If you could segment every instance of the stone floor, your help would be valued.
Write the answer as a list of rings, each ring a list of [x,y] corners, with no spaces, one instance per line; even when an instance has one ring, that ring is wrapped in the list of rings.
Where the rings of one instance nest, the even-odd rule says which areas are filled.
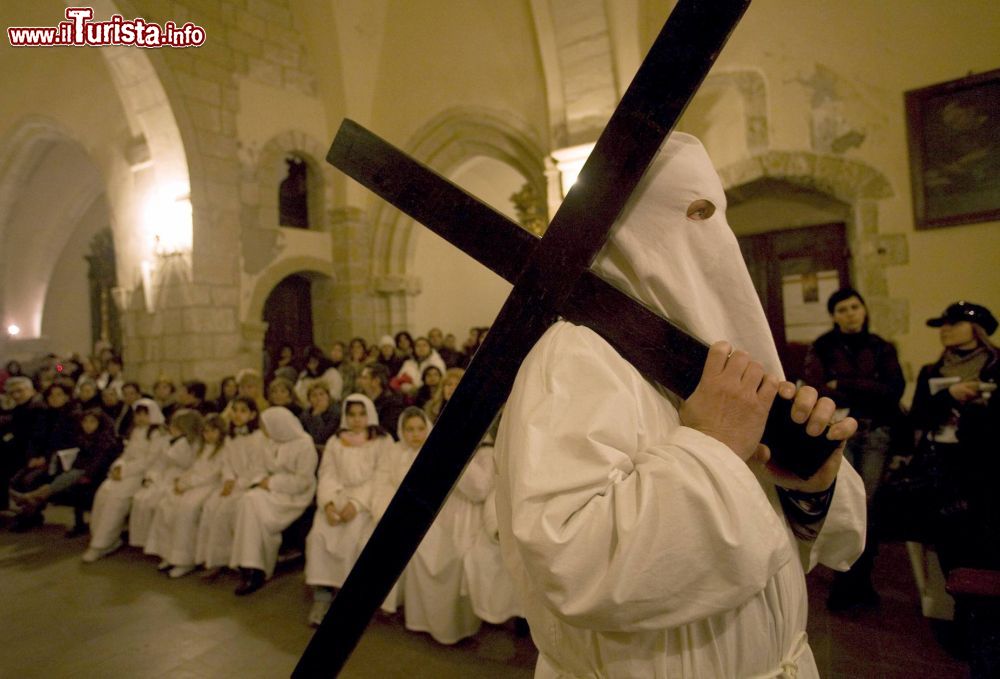
[[[0,533],[0,678],[139,677],[288,677],[312,633],[304,622],[310,601],[298,567],[284,570],[261,591],[243,600],[233,597],[234,578],[208,583],[196,574],[174,581],[155,570],[153,560],[129,548],[89,566],[79,561],[86,539],[65,539],[62,533],[71,516],[59,507],[48,510],[46,527],[23,535]],[[832,617],[823,606],[831,574],[822,570],[810,575],[811,605],[809,636],[824,678],[966,678],[965,665],[951,658],[935,640],[927,620],[921,617],[906,556],[900,545],[886,547],[879,561],[876,584],[884,599],[878,611]],[[446,679],[450,677],[531,677],[536,652],[529,638],[517,637],[512,626],[485,625],[477,636],[452,647],[439,646],[426,635],[407,632],[396,617],[376,618],[344,672],[342,677],[394,677]]]

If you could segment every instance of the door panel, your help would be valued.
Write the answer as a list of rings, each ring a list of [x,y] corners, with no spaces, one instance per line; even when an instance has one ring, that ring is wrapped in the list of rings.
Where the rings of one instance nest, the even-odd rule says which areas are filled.
[[[815,338],[832,327],[825,305],[831,293],[849,284],[849,254],[844,223],[835,223],[775,231],[738,238],[744,258],[768,319],[786,376],[793,381],[799,377],[805,353]]]

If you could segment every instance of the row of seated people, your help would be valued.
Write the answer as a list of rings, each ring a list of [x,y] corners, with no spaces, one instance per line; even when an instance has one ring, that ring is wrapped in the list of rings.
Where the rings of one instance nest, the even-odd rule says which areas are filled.
[[[178,579],[203,566],[212,578],[223,568],[237,569],[242,579],[236,593],[242,596],[257,591],[274,572],[283,532],[294,523],[313,518],[306,542],[306,583],[313,587],[314,599],[308,622],[318,624],[328,608],[335,589],[340,587],[431,428],[431,417],[423,410],[410,406],[397,419],[397,443],[380,425],[373,401],[361,393],[344,398],[338,430],[326,441],[320,456],[313,438],[287,408],[272,405],[261,412],[255,399],[246,395],[234,397],[224,414],[203,415],[192,409],[176,409],[165,429],[163,413],[153,399],[142,398],[132,405],[132,429],[123,450],[115,444],[112,421],[104,413],[91,409],[81,415],[75,460],[56,453],[51,465],[37,473],[47,481],[29,492],[10,491],[23,513],[39,516],[46,503],[75,487],[98,458],[108,461],[108,474],[94,495],[90,524],[91,539],[82,559],[89,564],[124,547],[124,530],[129,544],[161,559],[159,567]],[[441,643],[452,643],[476,633],[482,620],[498,624],[518,615],[511,585],[500,561],[494,504],[492,446],[482,446],[383,607],[393,612],[402,604],[407,628],[427,632]],[[50,412],[59,410],[59,388],[45,392]]]

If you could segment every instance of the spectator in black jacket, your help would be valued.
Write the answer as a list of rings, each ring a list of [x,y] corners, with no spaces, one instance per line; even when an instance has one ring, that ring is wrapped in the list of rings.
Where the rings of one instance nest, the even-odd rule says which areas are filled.
[[[878,518],[872,515],[872,499],[882,479],[890,448],[892,430],[900,421],[899,401],[906,385],[894,346],[869,330],[868,312],[863,297],[853,288],[844,288],[831,295],[826,306],[834,322],[833,329],[817,338],[806,357],[803,370],[803,381],[818,389],[821,396],[829,396],[841,407],[849,408],[849,414],[858,421],[858,432],[846,443],[845,457],[861,475],[865,486],[869,512],[866,550],[848,573],[838,573],[831,590],[828,607],[835,611],[861,606],[877,605],[879,598],[870,580],[877,548],[876,526]]]
[[[9,503],[9,485],[12,477],[26,466],[29,446],[35,427],[35,423],[43,406],[40,397],[36,394],[33,383],[29,378],[20,375],[7,378],[5,385],[5,391],[14,407],[0,413],[0,510],[7,510]]]
[[[997,475],[1000,471],[1000,457],[996,453],[1000,436],[1000,397],[995,391],[1000,380],[1000,350],[987,339],[998,327],[998,321],[986,307],[962,301],[949,306],[940,317],[928,319],[927,326],[939,327],[944,350],[937,362],[921,368],[910,415],[923,454],[930,454],[939,463],[945,495],[937,509],[941,524],[936,527],[938,556],[945,571],[961,566],[977,568],[1000,569],[1000,502],[996,488]]]
[[[22,521],[27,521],[32,514],[38,515],[50,500],[74,507],[74,525],[67,533],[67,537],[77,537],[88,532],[83,514],[90,509],[97,489],[106,477],[110,466],[122,451],[122,445],[114,430],[114,423],[99,407],[82,412],[79,417],[79,428],[76,443],[77,452],[71,462],[61,452],[53,462],[54,470],[50,470],[50,480],[33,491],[19,496],[18,500],[22,507]]]
[[[77,447],[78,411],[72,401],[73,386],[56,381],[43,391],[46,407],[39,411],[34,422],[34,430],[28,445],[25,465],[12,477],[10,485],[12,498],[17,502],[26,494],[51,481],[58,468],[58,451],[71,449]],[[30,504],[24,507],[12,526],[15,531],[26,530],[41,525],[43,520],[42,513],[31,511]]]

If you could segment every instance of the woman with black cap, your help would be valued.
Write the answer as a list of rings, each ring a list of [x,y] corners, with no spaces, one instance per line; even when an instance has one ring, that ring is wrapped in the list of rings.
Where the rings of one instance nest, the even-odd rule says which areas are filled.
[[[940,466],[942,495],[939,499],[936,530],[938,554],[945,572],[959,566],[1000,568],[1000,513],[995,484],[1000,465],[996,451],[1000,413],[1000,399],[990,397],[1000,380],[1000,350],[987,339],[998,327],[998,321],[986,307],[960,300],[946,308],[940,316],[927,320],[927,326],[939,328],[944,351],[937,361],[921,368],[911,411],[911,417],[922,452],[933,456]]]

